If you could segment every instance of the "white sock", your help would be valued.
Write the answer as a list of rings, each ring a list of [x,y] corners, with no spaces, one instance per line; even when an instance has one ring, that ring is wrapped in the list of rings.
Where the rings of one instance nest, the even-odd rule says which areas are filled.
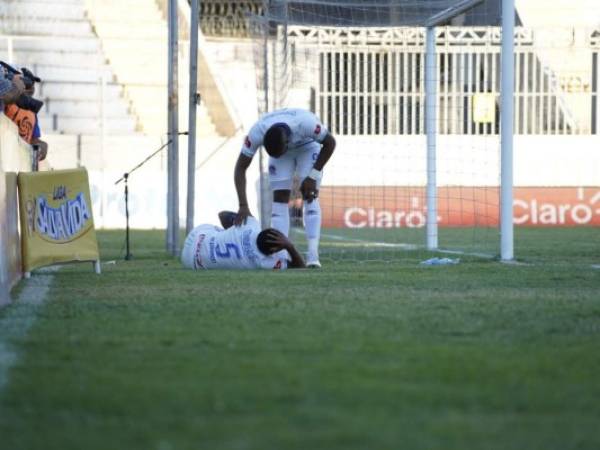
[[[283,233],[286,236],[288,236],[290,223],[288,203],[273,202],[272,206],[271,227],[276,229]]]
[[[316,199],[309,203],[304,201],[304,225],[307,238],[308,249],[307,258],[310,261],[316,261],[319,259],[318,254],[318,250],[320,237],[321,219],[321,210],[319,200]]]

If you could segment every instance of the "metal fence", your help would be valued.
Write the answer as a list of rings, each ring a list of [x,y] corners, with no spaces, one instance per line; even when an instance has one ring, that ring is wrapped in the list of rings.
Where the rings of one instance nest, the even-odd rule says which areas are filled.
[[[280,57],[280,63],[287,65],[290,58],[297,72],[309,69],[318,74],[312,82],[312,106],[336,134],[424,134],[424,30],[419,28],[372,29],[311,28],[290,26],[287,31],[292,56]],[[535,30],[520,28],[515,32],[515,133],[527,135],[552,134],[597,134],[599,129],[600,30],[593,30],[586,36],[585,45],[578,54],[579,59],[584,58],[585,66],[581,72],[565,74],[551,64],[543,62],[540,54],[549,55],[549,47],[540,48],[540,40]],[[437,30],[438,94],[439,134],[487,135],[499,133],[500,59],[501,30],[495,27],[442,27]],[[474,107],[479,98],[492,102],[492,119],[483,122],[474,120]],[[299,78],[307,76],[295,74],[290,81],[291,88]]]
[[[263,0],[204,0],[200,2],[200,26],[204,34],[208,36],[227,37],[248,37],[247,14],[262,14],[263,4]]]

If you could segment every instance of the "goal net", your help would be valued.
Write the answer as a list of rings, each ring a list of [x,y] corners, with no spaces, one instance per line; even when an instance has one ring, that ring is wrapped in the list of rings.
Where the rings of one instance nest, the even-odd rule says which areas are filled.
[[[426,26],[432,18],[448,12],[456,5],[479,2],[393,0],[372,2],[345,0],[272,0],[265,3],[264,15],[251,17],[250,28],[254,42],[260,113],[286,107],[306,108],[316,113],[336,138],[336,152],[325,168],[319,197],[322,211],[321,258],[336,260],[346,258],[391,260],[407,250],[429,249],[495,256],[499,253],[500,171],[499,105],[500,93],[500,6],[476,6],[458,14],[449,13],[445,24],[430,29],[435,37],[433,59],[426,59]],[[299,200],[290,204],[292,223],[299,224],[290,235],[300,247],[304,243]],[[263,171],[262,214],[267,216],[271,199],[264,154],[261,159]],[[426,111],[426,83],[436,96]],[[426,234],[436,232],[433,247]],[[426,60],[435,64],[427,70]]]

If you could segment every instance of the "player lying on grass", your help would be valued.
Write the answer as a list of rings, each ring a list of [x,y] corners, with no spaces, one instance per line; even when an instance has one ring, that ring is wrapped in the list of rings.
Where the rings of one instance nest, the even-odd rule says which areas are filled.
[[[223,211],[218,214],[223,228],[207,224],[200,225],[192,230],[186,238],[181,256],[181,261],[186,268],[195,269],[271,269],[304,268],[305,264],[303,258],[288,238],[276,229],[270,228],[261,231],[258,221],[253,217],[248,217],[244,224],[240,226],[232,226],[238,214],[228,211]],[[291,260],[287,260],[287,254],[291,256]]]

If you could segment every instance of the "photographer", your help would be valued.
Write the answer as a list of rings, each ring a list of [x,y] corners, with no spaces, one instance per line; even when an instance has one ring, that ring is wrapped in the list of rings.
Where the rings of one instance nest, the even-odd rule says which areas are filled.
[[[38,162],[44,160],[47,154],[48,146],[46,142],[40,139],[41,135],[40,129],[38,123],[37,114],[43,105],[43,102],[32,97],[35,92],[35,83],[42,81],[30,71],[24,68],[20,72],[4,62],[0,61],[5,80],[10,81],[19,88],[18,91],[12,92],[12,96],[4,108],[5,113],[18,127],[20,137],[30,144],[36,147]]]
[[[43,106],[43,102],[32,97],[34,90],[34,86],[36,82],[41,82],[41,79],[25,68],[21,68],[21,72],[3,61],[0,61],[0,65],[4,72],[4,78],[12,81],[19,89],[19,91],[14,93],[16,99],[14,102],[10,101],[5,103],[15,103],[19,108],[30,111],[37,114]]]

